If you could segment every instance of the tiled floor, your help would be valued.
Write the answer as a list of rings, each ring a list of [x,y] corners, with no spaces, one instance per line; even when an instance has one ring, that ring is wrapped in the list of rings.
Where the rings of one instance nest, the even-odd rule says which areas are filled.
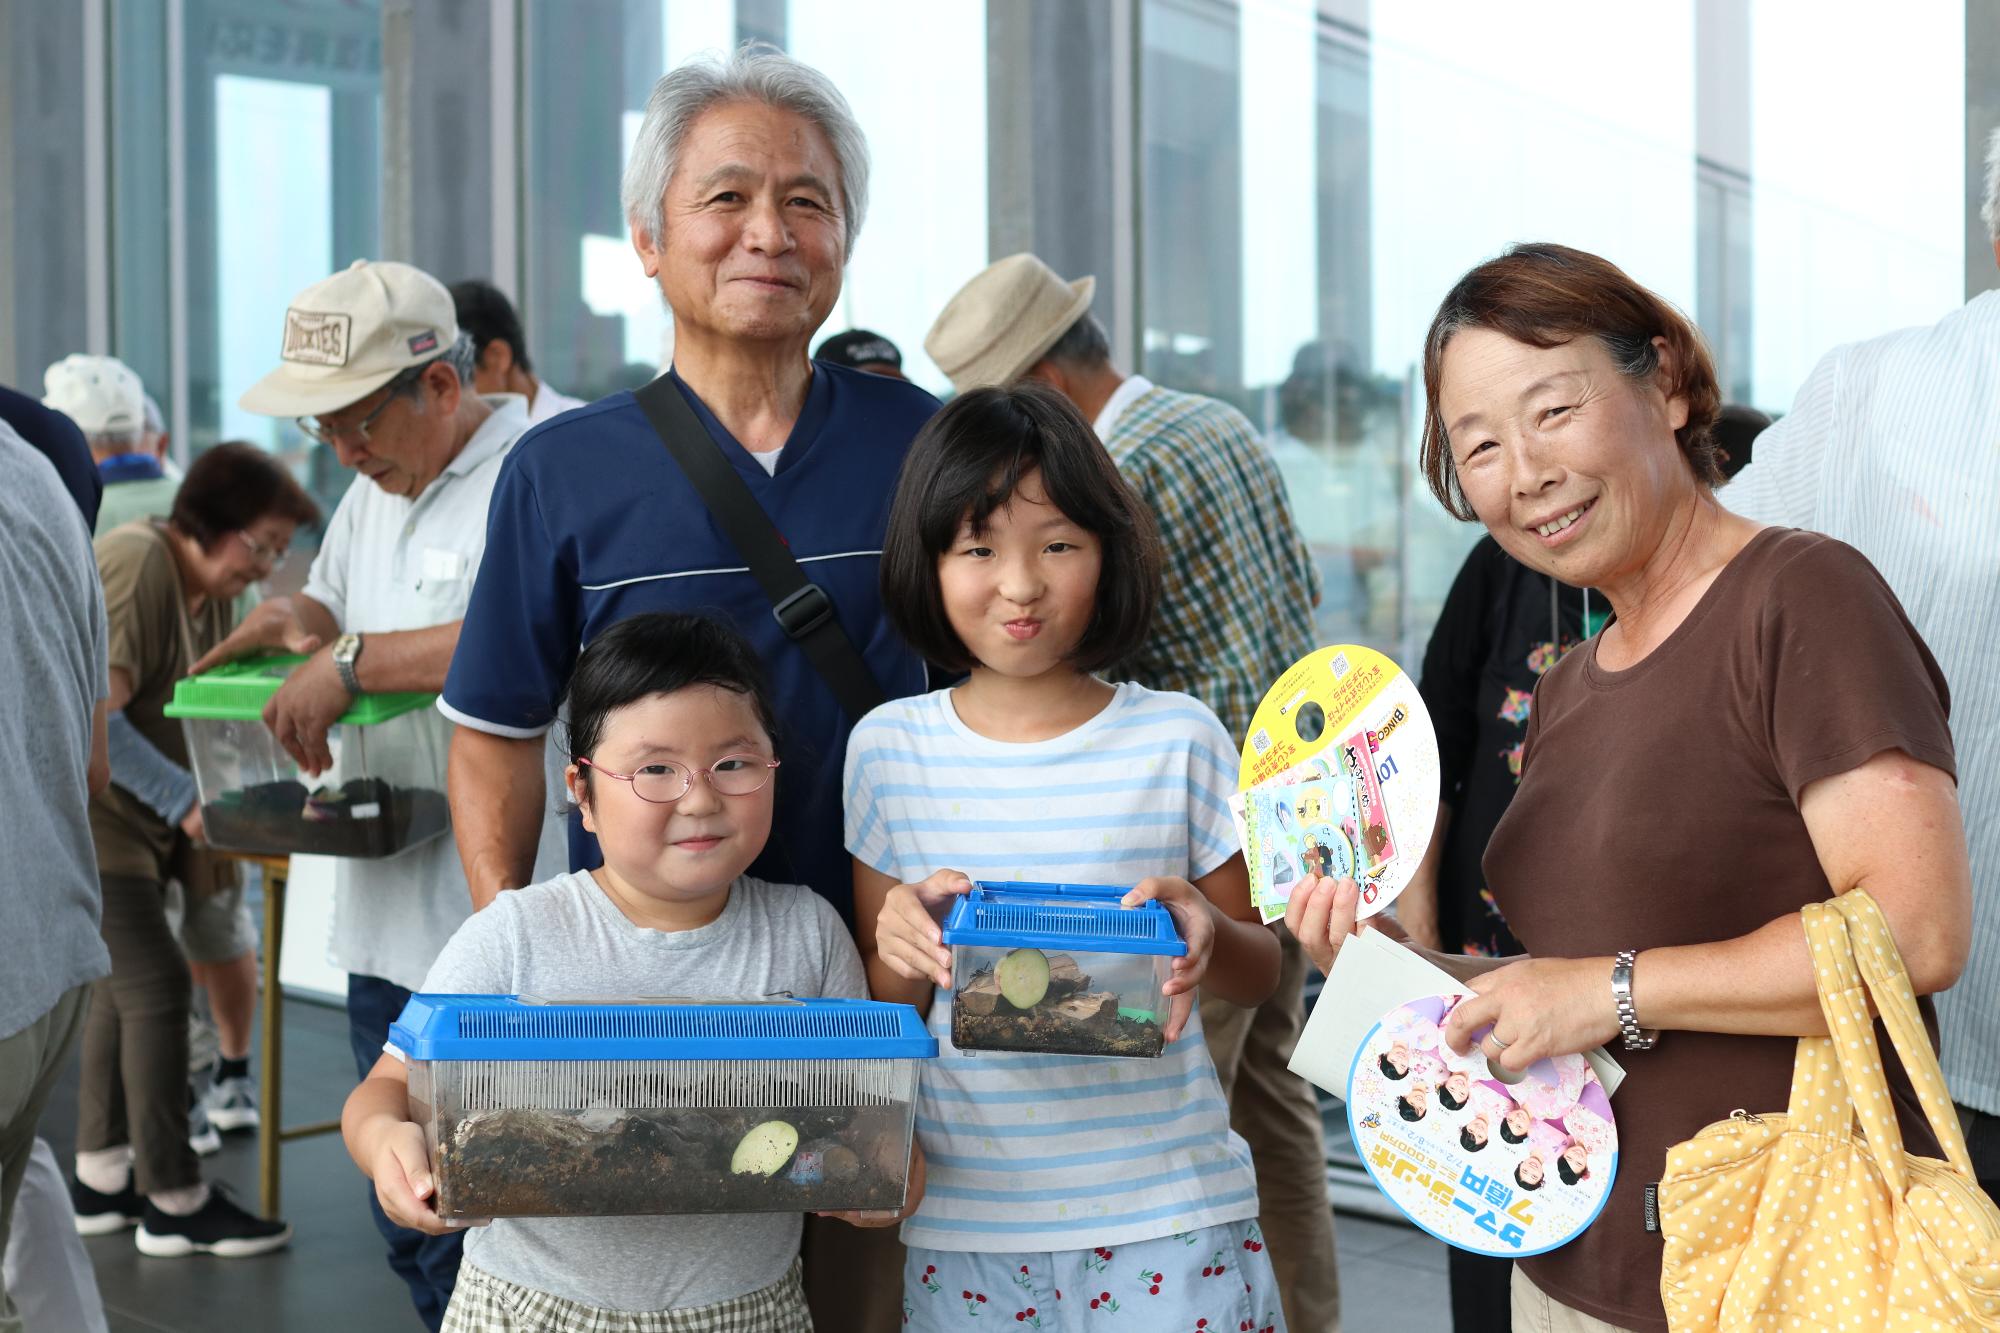
[[[87,1241],[114,1333],[346,1333],[416,1333],[422,1327],[411,1312],[402,1287],[381,1261],[380,1243],[364,1207],[364,1183],[333,1136],[287,1144],[284,1156],[284,1212],[297,1232],[289,1251],[249,1260],[154,1260],[137,1255],[129,1234]],[[1345,1333],[1447,1333],[1450,1325],[1443,1245],[1409,1228],[1344,1214],[1337,1222]],[[353,1080],[344,1013],[293,999],[286,1004],[286,1120],[291,1123],[333,1118]],[[254,1202],[257,1187],[254,1136],[236,1135],[206,1164],[210,1177],[230,1183],[244,1200]],[[42,1126],[64,1162],[73,1148],[75,1083],[73,1075],[59,1090]]]

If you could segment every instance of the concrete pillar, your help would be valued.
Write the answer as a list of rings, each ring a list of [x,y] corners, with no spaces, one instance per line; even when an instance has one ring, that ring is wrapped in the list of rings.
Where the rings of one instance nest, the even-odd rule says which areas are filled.
[[[1137,88],[1126,81],[1134,100],[1120,112],[1114,101],[1113,65],[1131,69],[1129,13],[1134,0],[1012,0],[988,5],[988,145],[989,249],[994,258],[1031,250],[1065,276],[1097,275],[1094,311],[1112,335],[1115,357],[1123,369],[1136,369],[1136,229],[1131,212],[1131,142]]]
[[[492,57],[496,8],[489,0],[384,0],[382,11],[382,121],[381,256],[410,262],[448,283],[467,277],[493,277],[496,218],[511,201],[495,201],[492,123],[494,67]],[[512,289],[511,274],[501,284]]]
[[[2000,286],[2000,263],[1996,263],[1992,240],[1980,215],[1985,183],[1985,159],[1987,142],[2000,123],[2000,6],[1984,0],[1968,0],[1966,7],[1966,201],[1965,294],[1968,299]]]

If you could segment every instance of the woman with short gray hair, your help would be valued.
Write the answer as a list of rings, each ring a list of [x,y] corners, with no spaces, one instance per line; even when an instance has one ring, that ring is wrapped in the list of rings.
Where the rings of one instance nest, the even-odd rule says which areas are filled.
[[[810,359],[810,341],[834,306],[867,203],[867,143],[844,97],[823,74],[771,48],[752,46],[674,69],[654,87],[623,183],[622,200],[635,250],[673,316],[673,364],[667,376],[635,394],[621,391],[532,430],[509,456],[489,509],[489,542],[440,706],[457,722],[449,783],[455,832],[476,905],[532,881],[533,821],[545,801],[540,746],[582,647],[622,618],[653,611],[722,613],[752,642],[763,662],[788,750],[771,839],[749,876],[812,887],[852,922],[852,867],[843,842],[840,780],[849,731],[866,707],[857,698],[911,695],[925,687],[922,662],[887,626],[877,574],[889,503],[907,446],[938,404],[916,385]],[[805,1289],[821,1333],[889,1328],[901,1323],[901,1253],[892,1233],[809,1218],[804,1229]],[[760,510],[805,578],[780,621],[764,585],[746,568],[758,557],[726,535],[678,458],[717,472]],[[727,1274],[661,1265],[650,1295],[661,1309],[748,1299]],[[598,866],[596,844],[572,824],[572,869]],[[770,1255],[763,1281],[780,1281],[791,1259]]]

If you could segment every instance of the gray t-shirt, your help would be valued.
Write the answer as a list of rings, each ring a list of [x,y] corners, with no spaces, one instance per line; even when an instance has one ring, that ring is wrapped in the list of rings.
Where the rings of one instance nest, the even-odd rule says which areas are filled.
[[[101,893],[89,820],[88,770],[95,705],[107,695],[107,629],[103,597],[84,519],[49,461],[0,422],[0,646],[0,678],[15,695],[13,706],[0,710],[0,806],[11,816],[0,823],[0,911],[7,925],[0,932],[0,1039],[15,1034],[50,1010],[66,991],[109,973],[109,956],[99,934]]]
[[[587,872],[575,872],[506,894],[467,921],[447,943],[424,982],[425,992],[602,997],[620,995],[743,998],[785,993],[806,997],[865,998],[865,977],[856,947],[835,910],[810,889],[740,877],[720,917],[699,929],[671,933],[642,928],[628,920]],[[499,1278],[598,1307],[629,1311],[687,1308],[746,1294],[780,1280],[799,1250],[801,1214],[731,1214],[591,1219],[499,1219],[467,1235],[465,1258]]]

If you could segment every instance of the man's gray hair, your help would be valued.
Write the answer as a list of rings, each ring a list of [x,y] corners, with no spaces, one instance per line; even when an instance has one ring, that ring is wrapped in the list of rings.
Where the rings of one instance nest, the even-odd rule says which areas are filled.
[[[1109,338],[1103,326],[1091,312],[1085,311],[1057,340],[1039,360],[1082,369],[1093,369],[1108,363],[1111,353]]]
[[[401,372],[392,382],[396,387],[393,391],[422,402],[418,384],[420,372],[435,364],[445,364],[454,371],[462,387],[470,387],[476,378],[477,366],[476,343],[471,333],[460,331],[451,345],[443,352],[427,361]]]
[[[109,455],[126,454],[138,451],[145,442],[145,433],[138,429],[92,432],[87,437],[87,442],[93,450]]]
[[[1996,127],[1988,138],[1985,159],[1985,181],[1981,214],[1992,242],[2000,245],[2000,127]]]
[[[688,61],[660,78],[654,86],[622,181],[622,203],[627,218],[658,245],[664,230],[663,199],[694,123],[709,109],[727,103],[760,103],[795,114],[819,127],[830,143],[836,160],[845,226],[845,250],[850,256],[867,209],[869,156],[865,137],[844,96],[823,73],[766,44],[750,42],[721,59],[710,56]]]

